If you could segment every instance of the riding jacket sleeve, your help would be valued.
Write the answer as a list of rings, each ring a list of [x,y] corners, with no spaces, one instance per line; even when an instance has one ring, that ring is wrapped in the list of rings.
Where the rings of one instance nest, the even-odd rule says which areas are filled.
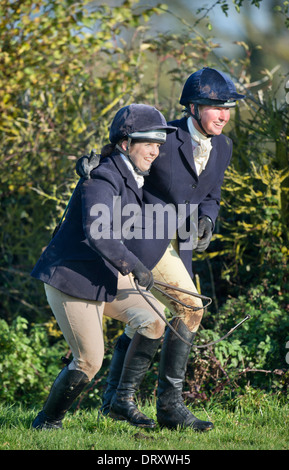
[[[133,224],[134,218],[138,217],[141,212],[140,204],[136,204],[135,196],[131,197],[120,174],[112,174],[103,170],[102,172],[95,172],[91,179],[85,180],[81,186],[81,191],[83,222],[83,227],[87,242],[92,249],[96,251],[122,274],[125,275],[131,272],[139,259],[122,243],[125,237],[125,225]],[[124,215],[128,206],[133,214],[130,218]]]

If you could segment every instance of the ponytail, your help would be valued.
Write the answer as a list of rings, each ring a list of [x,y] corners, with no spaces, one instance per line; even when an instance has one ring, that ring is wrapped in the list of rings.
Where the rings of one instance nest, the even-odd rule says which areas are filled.
[[[115,150],[115,146],[117,145],[113,144],[108,144],[104,146],[101,150],[101,157],[105,157],[110,156]]]

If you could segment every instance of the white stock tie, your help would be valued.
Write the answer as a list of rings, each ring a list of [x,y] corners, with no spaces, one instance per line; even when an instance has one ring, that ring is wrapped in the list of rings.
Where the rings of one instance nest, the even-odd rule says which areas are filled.
[[[193,143],[192,141],[194,147],[193,154],[195,164],[198,175],[204,170],[207,164],[210,154],[212,148],[211,139],[210,137],[207,137],[200,133],[194,126],[191,118],[188,118],[188,127]]]

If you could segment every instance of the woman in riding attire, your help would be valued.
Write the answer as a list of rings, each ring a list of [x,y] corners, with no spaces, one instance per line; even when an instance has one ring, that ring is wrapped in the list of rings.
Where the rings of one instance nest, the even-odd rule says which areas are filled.
[[[134,219],[125,215],[124,207],[138,208],[141,213],[143,181],[152,163],[158,155],[160,145],[164,143],[168,133],[176,131],[174,127],[168,126],[164,117],[156,108],[141,104],[133,104],[119,110],[112,123],[110,131],[110,145],[104,149],[110,156],[103,157],[99,166],[92,171],[89,179],[80,179],[71,199],[63,223],[39,259],[31,274],[34,278],[43,281],[48,302],[63,334],[72,352],[73,359],[60,373],[53,384],[47,400],[42,409],[33,422],[33,427],[38,429],[61,428],[64,416],[76,398],[101,367],[104,353],[102,322],[103,314],[124,322],[131,326],[136,332],[130,344],[123,370],[123,378],[120,384],[119,405],[123,405],[122,418],[144,427],[154,427],[155,423],[137,409],[133,397],[145,374],[155,353],[164,330],[164,322],[136,290],[133,279],[142,287],[149,290],[153,283],[153,276],[136,255],[124,245],[126,231],[133,225]],[[162,309],[151,293],[147,292],[155,306]],[[118,231],[112,224],[118,218]]]

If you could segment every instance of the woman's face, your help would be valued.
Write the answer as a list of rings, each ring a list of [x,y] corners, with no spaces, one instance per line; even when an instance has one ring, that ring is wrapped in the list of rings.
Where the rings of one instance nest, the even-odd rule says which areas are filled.
[[[202,125],[207,133],[207,134],[220,135],[223,129],[230,119],[230,108],[217,107],[211,106],[199,106],[199,112],[201,120]],[[197,130],[203,133],[195,120],[194,119],[194,124]],[[194,105],[191,105],[191,111],[194,112]]]
[[[145,171],[149,170],[154,160],[158,157],[159,153],[159,149],[161,144],[157,143],[149,142],[138,142],[130,145],[130,151],[129,155],[131,159],[134,163],[141,171]],[[127,146],[127,141],[124,141],[125,151]]]

